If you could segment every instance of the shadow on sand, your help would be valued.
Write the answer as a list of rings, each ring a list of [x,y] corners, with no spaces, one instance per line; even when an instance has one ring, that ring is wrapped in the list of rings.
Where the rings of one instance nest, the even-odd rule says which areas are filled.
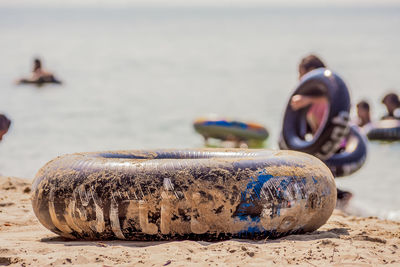
[[[163,241],[135,241],[113,240],[105,240],[107,241],[99,240],[73,240],[66,238],[58,236],[43,238],[39,241],[44,243],[53,244],[61,244],[65,246],[93,246],[104,247],[115,246],[138,247],[145,247],[156,246],[173,242],[186,241],[193,241],[203,246],[206,246],[220,242],[229,241],[233,241],[243,243],[259,244],[270,243],[279,243],[282,241],[290,240],[293,241],[310,241],[317,240],[334,238],[338,238],[342,235],[349,236],[348,228],[334,228],[326,231],[316,231],[309,233],[303,234],[291,235],[275,239],[252,240],[250,239],[221,239],[213,241],[205,241],[189,239],[174,239]]]

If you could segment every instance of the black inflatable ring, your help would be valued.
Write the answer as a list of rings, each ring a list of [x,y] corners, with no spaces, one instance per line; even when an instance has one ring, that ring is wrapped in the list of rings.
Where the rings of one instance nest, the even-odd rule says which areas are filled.
[[[53,76],[49,76],[51,77],[41,77],[35,80],[27,79],[22,79],[17,83],[20,84],[33,84],[39,86],[46,84],[62,84],[62,82],[58,80]]]
[[[32,201],[33,209],[40,222],[51,231],[68,238],[89,239],[103,239],[154,240],[176,238],[189,238],[266,237],[278,237],[283,235],[316,230],[328,220],[335,206],[336,200],[336,189],[333,177],[329,169],[317,158],[303,153],[290,151],[244,150],[219,150],[203,149],[195,150],[126,151],[95,153],[85,153],[62,156],[46,164],[38,173],[32,185]]]
[[[367,130],[366,134],[369,140],[391,141],[399,141],[400,139],[400,120],[393,119],[389,119],[387,120],[383,120],[373,124],[371,129]]]
[[[306,116],[309,106],[296,111],[292,109],[289,101],[284,116],[281,137],[279,143],[280,148],[301,151],[313,155],[323,160],[330,158],[336,152],[345,136],[348,134],[348,122],[350,106],[350,99],[348,90],[345,84],[339,76],[327,69],[323,68],[319,68],[308,73],[303,77],[292,95],[325,96],[329,103],[329,111],[324,123],[310,141],[305,141],[306,127]]]
[[[325,161],[325,162],[332,172],[335,177],[340,177],[349,175],[355,172],[361,168],[364,164],[366,160],[367,154],[367,143],[366,139],[360,132],[357,126],[351,126],[349,135],[346,141],[346,146],[343,152],[336,153],[332,157]]]

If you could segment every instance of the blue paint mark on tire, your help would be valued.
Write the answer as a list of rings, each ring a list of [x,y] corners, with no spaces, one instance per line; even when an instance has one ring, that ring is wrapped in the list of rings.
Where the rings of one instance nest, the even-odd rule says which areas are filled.
[[[274,176],[260,172],[257,178],[251,177],[251,181],[247,185],[245,190],[241,194],[241,203],[234,214],[234,216],[238,217],[240,221],[248,221],[254,223],[260,223],[260,217],[262,209],[261,210],[257,202],[261,199],[261,191],[265,183],[270,180]],[[253,233],[251,234],[263,232],[265,229],[261,229],[257,226],[252,226],[247,229],[241,232],[246,233]]]
[[[262,188],[265,183],[266,182],[272,178],[274,176],[267,174],[260,174],[257,178],[257,180],[255,180],[252,176],[251,179],[252,181],[248,184],[245,191],[241,193],[241,199],[242,201],[246,201],[247,197],[247,194],[251,194],[250,195],[251,200],[254,200],[251,193],[254,193],[259,200],[260,198],[260,193]]]

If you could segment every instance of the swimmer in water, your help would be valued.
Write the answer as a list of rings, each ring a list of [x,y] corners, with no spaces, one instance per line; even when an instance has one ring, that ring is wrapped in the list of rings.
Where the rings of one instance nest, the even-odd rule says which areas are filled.
[[[47,71],[42,68],[42,63],[40,59],[36,58],[35,57],[33,64],[33,68],[32,73],[30,78],[26,79],[22,79],[17,83],[39,83],[37,84],[44,83],[61,83],[56,79],[52,73]]]
[[[1,141],[3,137],[8,131],[11,124],[11,122],[5,115],[1,114],[0,115],[0,141]]]
[[[359,127],[363,127],[368,125],[371,123],[370,112],[370,107],[367,101],[361,101],[356,105],[357,109],[357,113],[358,119],[357,124]]]
[[[394,93],[389,93],[382,99],[382,103],[386,106],[387,110],[388,113],[384,116],[383,115],[382,120],[391,119],[400,119],[400,101],[398,95]]]
[[[294,95],[291,99],[290,106],[291,104],[292,109],[297,110],[305,107],[311,105],[308,111],[306,116],[307,122],[311,129],[313,135],[319,128],[321,124],[328,109],[328,102],[325,96],[312,96],[298,95]],[[315,69],[322,68],[326,67],[320,58],[314,55],[310,55],[304,58],[303,58],[299,65],[299,80],[307,73]]]

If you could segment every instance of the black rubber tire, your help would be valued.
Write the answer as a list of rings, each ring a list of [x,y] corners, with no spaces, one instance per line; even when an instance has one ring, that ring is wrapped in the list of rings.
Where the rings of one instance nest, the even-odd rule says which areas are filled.
[[[19,84],[31,84],[39,86],[46,84],[62,84],[62,82],[58,80],[52,75],[49,77],[43,78],[43,77],[36,79],[38,80],[21,79],[19,82]]]
[[[50,230],[64,237],[75,239],[104,239],[155,240],[176,238],[203,239],[213,239],[234,237],[255,238],[271,238],[294,233],[314,231],[326,222],[334,209],[336,201],[336,189],[333,177],[329,169],[319,159],[303,153],[291,151],[203,149],[199,150],[129,151],[121,151],[97,153],[83,153],[63,156],[49,162],[38,173],[32,185],[32,203],[33,209],[40,222]]]
[[[342,79],[336,74],[325,68],[319,68],[308,73],[303,77],[289,100],[284,116],[282,130],[278,146],[282,149],[289,149],[304,152],[315,156],[324,161],[329,158],[336,152],[342,141],[349,132],[349,125],[348,127],[350,104],[350,98],[348,90]],[[306,124],[306,116],[309,106],[296,111],[291,108],[290,103],[292,96],[299,94],[309,96],[325,96],[329,103],[329,112],[325,123],[315,135],[311,142],[304,139]]]
[[[366,160],[367,156],[367,141],[365,137],[361,133],[357,126],[351,126],[349,135],[347,141],[346,147],[352,147],[354,142],[356,143],[354,150],[350,151],[345,151],[334,154],[332,157],[325,161],[324,161],[330,169],[335,177],[340,177],[349,175],[355,172],[361,168],[364,164]]]
[[[374,124],[373,126],[366,134],[369,140],[386,141],[400,141],[400,120],[396,120],[392,119],[394,120],[386,120],[380,121]]]

